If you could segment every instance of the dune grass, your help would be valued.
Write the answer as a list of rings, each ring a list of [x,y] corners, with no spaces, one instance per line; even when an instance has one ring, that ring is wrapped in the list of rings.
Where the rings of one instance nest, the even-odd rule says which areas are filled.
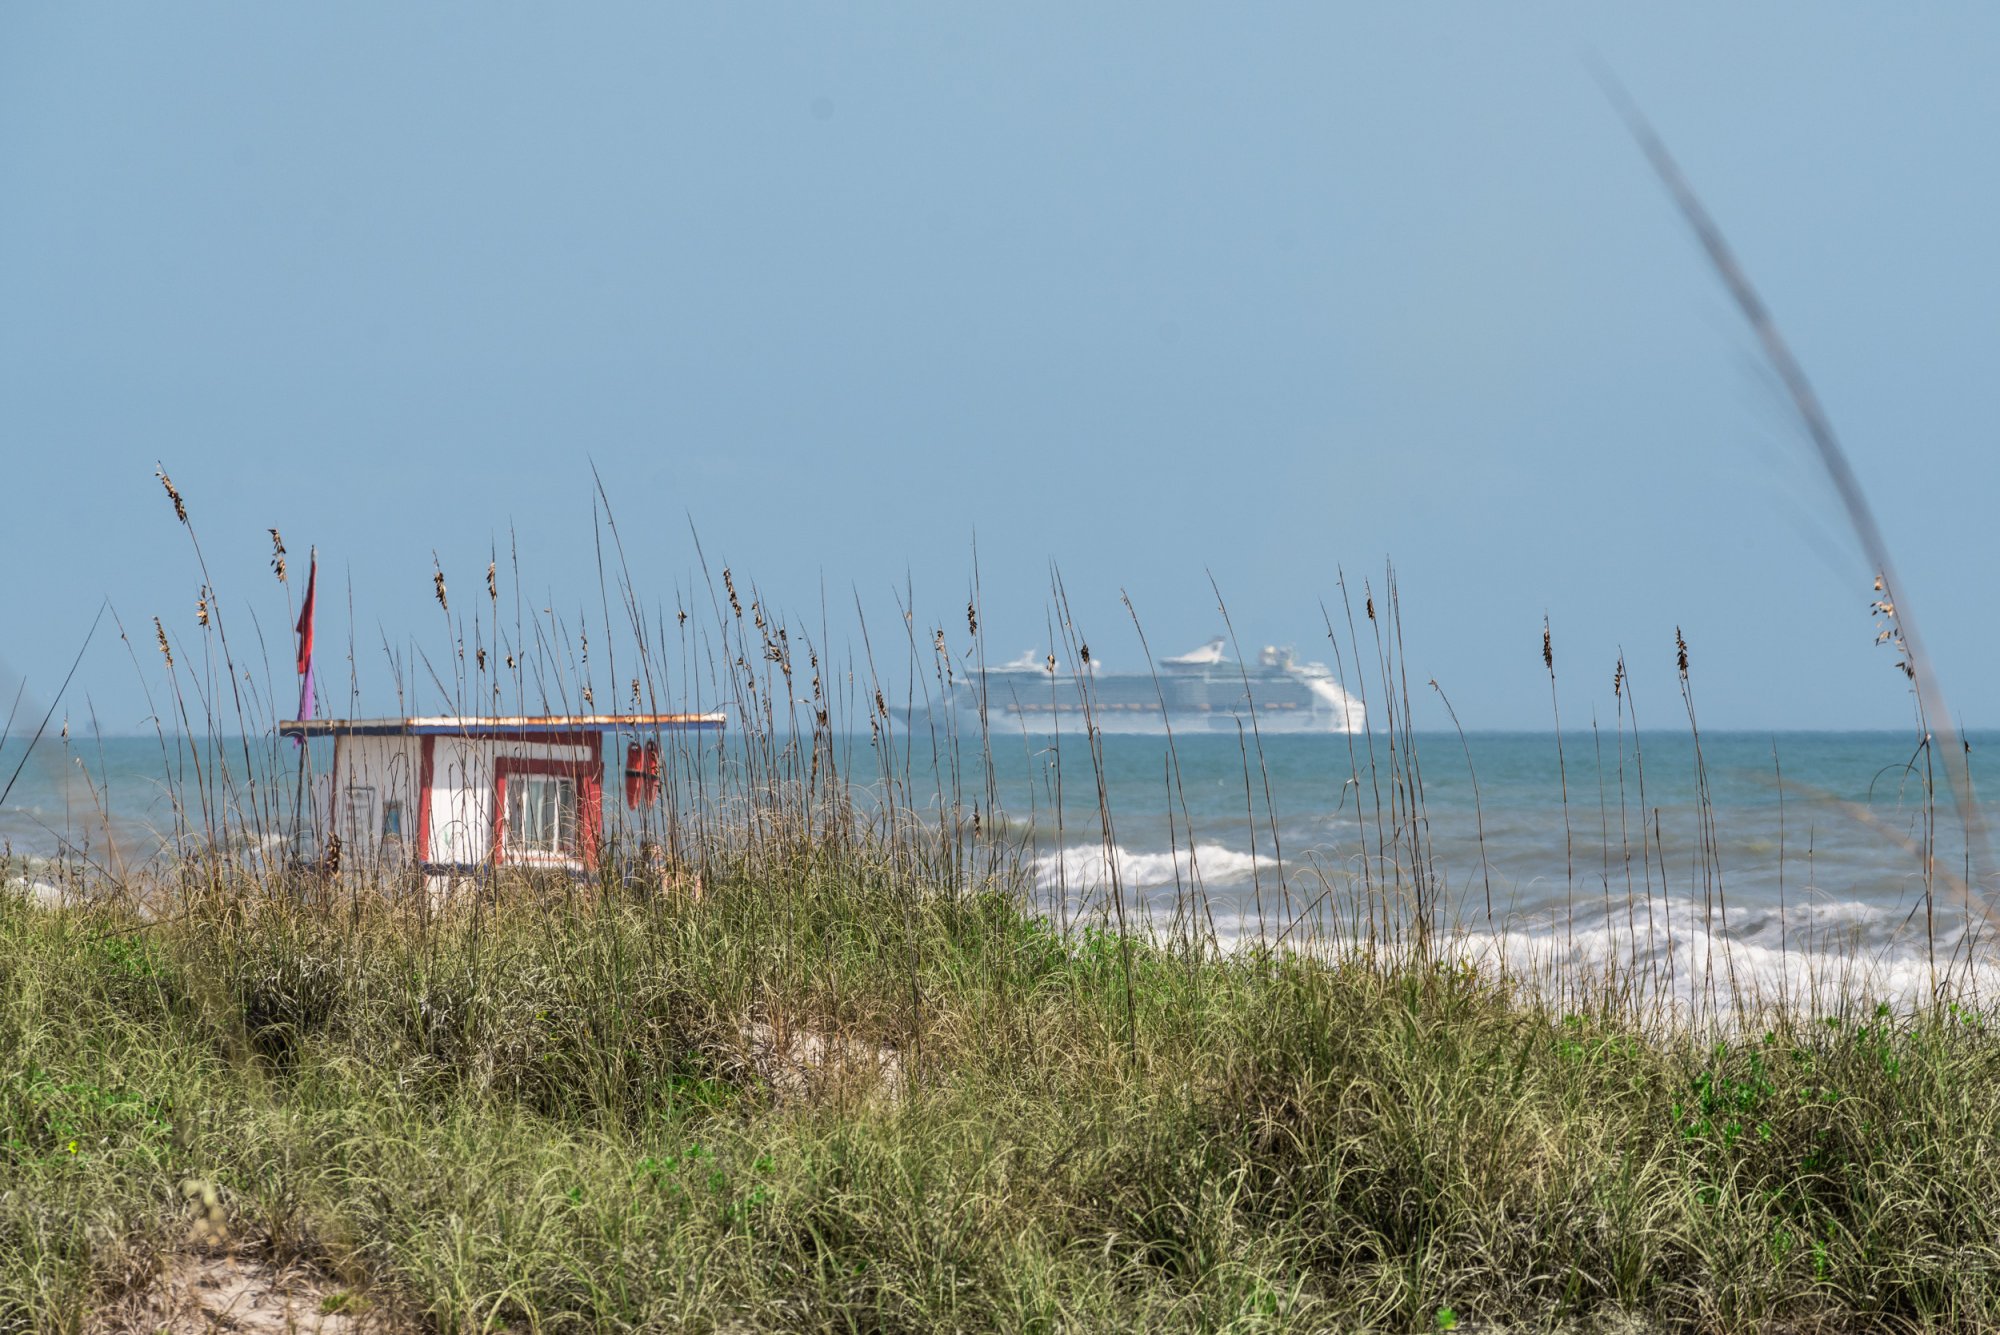
[[[205,885],[150,921],[115,903],[50,912],[10,897],[0,916],[0,1327],[70,1331],[220,1224],[230,1241],[313,1265],[415,1329],[562,1330],[1585,1329],[1973,1330],[2000,1327],[2000,1040],[1979,1014],[1858,1012],[1785,1020],[1726,1039],[1632,1029],[1618,1004],[1568,1014],[1450,958],[1176,953],[1090,931],[1062,937],[999,892],[941,891],[849,850],[712,882],[701,897],[531,885],[438,919],[367,899],[315,900],[284,886]],[[794,1081],[768,1035],[809,1035],[893,1062],[829,1060]]]

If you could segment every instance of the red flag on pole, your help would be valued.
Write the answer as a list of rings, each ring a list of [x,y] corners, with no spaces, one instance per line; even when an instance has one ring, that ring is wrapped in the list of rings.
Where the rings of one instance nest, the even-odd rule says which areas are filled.
[[[302,721],[312,717],[315,703],[312,664],[316,591],[316,551],[312,554],[307,588],[296,628],[298,639],[296,666],[301,679],[298,718]]]

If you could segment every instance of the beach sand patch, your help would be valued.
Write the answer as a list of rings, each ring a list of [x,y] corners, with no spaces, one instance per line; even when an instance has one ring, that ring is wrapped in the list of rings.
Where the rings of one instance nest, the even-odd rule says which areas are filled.
[[[100,1311],[90,1329],[98,1335],[390,1335],[415,1329],[317,1270],[303,1263],[277,1264],[254,1250],[203,1250],[180,1252],[164,1265],[152,1283]]]
[[[801,1027],[757,1021],[743,1026],[741,1033],[753,1069],[766,1081],[780,1104],[829,1099],[854,1099],[865,1105],[892,1106],[900,1096],[903,1073],[901,1056],[894,1048]]]

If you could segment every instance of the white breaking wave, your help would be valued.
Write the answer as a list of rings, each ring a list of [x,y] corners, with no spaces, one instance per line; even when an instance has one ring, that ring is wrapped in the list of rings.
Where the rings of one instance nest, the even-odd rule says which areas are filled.
[[[65,892],[62,887],[43,880],[23,876],[15,879],[0,880],[0,894],[22,897],[29,903],[38,907],[51,909],[64,907],[73,897]]]
[[[1786,904],[1731,904],[1725,932],[1721,912],[1677,894],[1616,901],[1608,915],[1599,901],[1487,919],[1478,911],[1440,927],[1434,950],[1558,999],[1607,979],[1636,990],[1644,1009],[1664,1020],[1701,1015],[1753,1015],[1777,1007],[1810,1014],[1828,1014],[1854,1004],[1916,1008],[1939,996],[1984,1007],[2000,1001],[2000,934],[1981,929],[1968,939],[1961,918],[1941,913],[1934,941],[1907,899],[1876,902],[1803,893]],[[1183,938],[1183,900],[1143,892],[1200,890],[1199,935],[1226,952],[1263,946],[1332,956],[1370,948],[1390,954],[1408,947],[1408,936],[1387,931],[1367,945],[1368,898],[1359,882],[1287,859],[1282,894],[1275,860],[1203,841],[1190,849],[1146,851],[1083,845],[1041,855],[1031,865],[1041,891],[1061,894],[1072,910],[1103,911],[1114,861],[1138,934],[1166,942]],[[1382,887],[1375,886],[1376,912],[1381,912]]]
[[[1108,853],[1101,845],[1079,846],[1040,855],[1032,863],[1037,884],[1044,890],[1063,890],[1073,894],[1092,894],[1109,887],[1115,861],[1119,885],[1133,889],[1200,885],[1210,887],[1249,883],[1257,873],[1276,874],[1276,863],[1269,857],[1256,858],[1215,843],[1202,842],[1193,847],[1154,852],[1136,852],[1117,846]]]
[[[1883,919],[1902,920],[1903,914],[1879,909],[1846,930],[1789,930],[1782,942],[1775,931],[1747,938],[1705,929],[1697,914],[1676,922],[1670,933],[1580,924],[1572,935],[1559,927],[1507,933],[1479,931],[1456,936],[1447,950],[1488,970],[1502,972],[1546,994],[1558,994],[1581,981],[1612,976],[1639,989],[1655,1009],[1682,1017],[1704,1012],[1755,1015],[1777,1009],[1807,1016],[1884,1003],[1905,1013],[1945,998],[1984,1009],[2000,999],[2000,962],[1989,942],[1968,951],[1958,932],[1940,936],[1933,946],[1921,933],[1883,932]]]

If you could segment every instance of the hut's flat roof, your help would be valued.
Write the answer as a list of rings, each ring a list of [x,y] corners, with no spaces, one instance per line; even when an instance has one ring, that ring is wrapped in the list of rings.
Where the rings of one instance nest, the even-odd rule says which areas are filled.
[[[725,725],[724,713],[677,713],[671,714],[507,716],[427,716],[404,718],[283,720],[277,726],[281,736],[389,736],[414,735],[485,736],[517,737],[580,732],[635,732],[720,729]]]

